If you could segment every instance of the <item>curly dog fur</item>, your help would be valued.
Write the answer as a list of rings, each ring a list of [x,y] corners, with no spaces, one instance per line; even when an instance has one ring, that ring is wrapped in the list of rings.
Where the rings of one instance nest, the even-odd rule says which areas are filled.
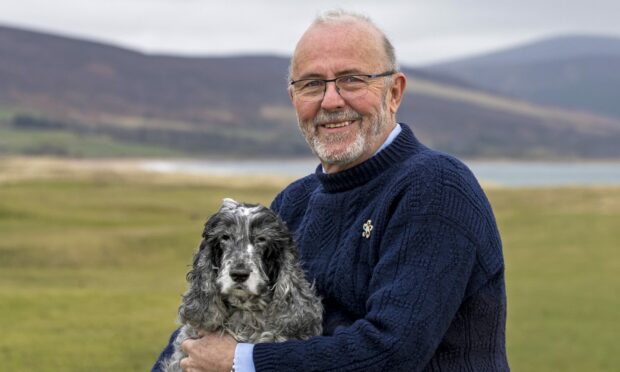
[[[181,371],[179,364],[184,355],[180,345],[186,338],[196,338],[199,330],[227,332],[239,342],[259,343],[266,342],[278,342],[290,339],[305,339],[322,333],[322,305],[313,288],[306,280],[298,260],[297,250],[291,235],[282,221],[269,209],[261,205],[239,203],[231,199],[224,199],[221,209],[206,222],[201,243],[193,259],[193,266],[187,275],[188,287],[179,310],[178,319],[182,326],[174,344],[174,354],[164,365],[164,371]]]

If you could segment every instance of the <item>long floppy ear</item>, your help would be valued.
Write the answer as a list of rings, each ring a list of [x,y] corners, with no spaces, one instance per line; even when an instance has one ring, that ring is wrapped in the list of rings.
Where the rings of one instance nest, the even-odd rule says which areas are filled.
[[[316,295],[314,287],[309,284],[297,259],[297,251],[292,238],[279,241],[284,245],[280,247],[279,264],[279,272],[274,286],[273,299],[269,308],[274,314],[270,319],[277,319],[277,323],[272,326],[279,331],[273,333],[285,335],[290,338],[305,339],[315,335],[320,335],[322,331],[322,316],[323,308],[320,298]]]
[[[219,221],[217,213],[206,222],[203,237],[198,250],[194,255],[192,268],[187,274],[188,288],[183,296],[182,303],[179,308],[179,323],[188,324],[196,328],[201,328],[210,331],[220,328],[223,323],[225,307],[220,297],[216,284],[217,275],[221,258],[221,251],[217,239],[209,233]]]

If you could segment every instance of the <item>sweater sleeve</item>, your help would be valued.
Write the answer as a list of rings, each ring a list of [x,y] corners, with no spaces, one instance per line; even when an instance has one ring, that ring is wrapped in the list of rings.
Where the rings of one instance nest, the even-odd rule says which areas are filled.
[[[468,281],[476,261],[476,246],[460,226],[448,218],[432,213],[417,215],[409,200],[401,200],[381,233],[382,238],[369,285],[369,292],[364,316],[347,327],[338,327],[332,335],[315,337],[306,341],[289,341],[277,344],[257,344],[254,350],[254,361],[257,371],[284,371],[288,370],[307,371],[421,371],[430,360],[463,300]]]
[[[283,196],[283,195],[282,191],[281,193],[277,194],[273,201],[271,202],[270,209],[277,214],[279,214]]]
[[[163,349],[158,358],[152,367],[150,372],[163,372],[162,363],[168,359],[173,356],[174,350],[174,346],[173,344],[180,331],[180,328],[177,328],[171,335],[169,339],[168,343],[164,349]]]

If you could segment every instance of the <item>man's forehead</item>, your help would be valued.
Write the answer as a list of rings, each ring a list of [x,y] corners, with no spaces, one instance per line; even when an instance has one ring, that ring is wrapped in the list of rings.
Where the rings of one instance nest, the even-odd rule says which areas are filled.
[[[293,67],[293,73],[302,74],[306,77],[324,77],[324,70],[328,70],[333,74],[341,75],[359,73],[368,73],[369,66],[380,65],[384,56],[380,35],[374,28],[359,22],[348,22],[344,23],[330,23],[314,25],[303,35],[298,44],[294,54]]]

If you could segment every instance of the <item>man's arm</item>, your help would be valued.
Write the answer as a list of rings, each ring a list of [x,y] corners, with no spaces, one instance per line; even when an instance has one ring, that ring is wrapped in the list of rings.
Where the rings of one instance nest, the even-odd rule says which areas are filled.
[[[162,362],[168,359],[172,356],[174,352],[174,348],[173,343],[177,336],[180,331],[180,328],[178,328],[170,336],[168,344],[160,354],[157,360],[152,367],[151,372],[160,372],[162,369]]]

